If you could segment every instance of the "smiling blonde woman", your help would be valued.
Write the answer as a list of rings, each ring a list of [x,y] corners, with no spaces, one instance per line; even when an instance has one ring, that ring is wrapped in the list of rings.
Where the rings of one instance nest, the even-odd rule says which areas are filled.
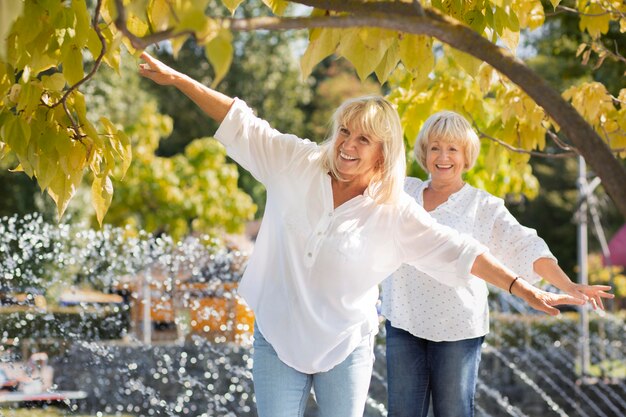
[[[434,222],[418,204],[401,190],[405,163],[402,132],[398,115],[390,103],[380,97],[367,97],[350,100],[339,108],[334,117],[334,128],[329,140],[322,145],[274,130],[242,101],[228,97],[193,80],[144,53],[139,73],[160,84],[175,86],[221,125],[214,136],[224,144],[229,156],[254,175],[267,188],[267,205],[254,250],[239,287],[239,292],[254,311],[256,321],[253,362],[253,375],[258,415],[262,417],[302,416],[312,386],[322,417],[359,417],[363,414],[373,364],[373,338],[378,328],[376,307],[378,284],[404,262],[417,266],[453,285],[462,285],[470,276],[470,271],[505,289],[517,278],[486,252],[484,246]],[[518,280],[515,292],[534,307],[551,314],[556,314],[555,303],[581,303],[571,296],[546,293]]]

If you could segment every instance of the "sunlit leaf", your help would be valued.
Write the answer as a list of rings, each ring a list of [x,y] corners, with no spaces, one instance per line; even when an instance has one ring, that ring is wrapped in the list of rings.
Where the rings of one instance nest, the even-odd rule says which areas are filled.
[[[363,32],[367,32],[374,29],[361,29],[357,28],[348,30],[343,32],[339,45],[337,49],[337,53],[350,61],[355,68],[360,79],[364,80],[376,69],[383,57],[386,51],[385,44],[378,42],[369,42],[366,40],[373,40],[373,36]]]
[[[271,8],[272,12],[277,15],[283,15],[287,7],[289,2],[284,0],[263,0],[263,1],[267,6]]]
[[[92,185],[91,190],[92,204],[96,212],[96,216],[99,224],[102,225],[102,223],[104,216],[110,207],[113,195],[113,185],[109,176],[100,177],[95,175]]]
[[[23,118],[9,114],[5,120],[3,126],[0,127],[0,133],[4,142],[8,144],[17,155],[21,155],[26,160],[27,151],[31,133],[31,129],[29,124]]]
[[[399,46],[398,42],[394,42],[387,50],[384,56],[375,71],[376,75],[378,79],[381,84],[385,82],[390,74],[397,66],[400,59],[399,50]]]
[[[206,45],[205,50],[206,55],[213,68],[215,73],[215,77],[212,83],[214,89],[227,73],[232,61],[233,56],[232,35],[229,30],[224,29],[219,32],[218,36],[214,38]]]
[[[24,5],[23,1],[9,0],[0,0],[0,60],[5,60],[6,46],[5,40],[14,22],[22,13]]]
[[[68,83],[72,85],[76,84],[84,78],[83,61],[82,53],[80,48],[73,43],[69,48],[63,62],[63,74]]]
[[[222,2],[234,15],[234,12],[237,8],[243,1],[244,0],[222,0]]]
[[[325,58],[334,53],[339,43],[341,34],[340,30],[334,29],[311,29],[309,43],[300,61],[302,79],[306,79],[311,73],[314,67]]]
[[[450,47],[446,47],[446,52],[450,54],[455,62],[468,74],[473,77],[477,75],[480,66],[482,62],[470,55]]]
[[[417,82],[426,79],[432,70],[435,62],[432,50],[432,39],[428,37],[420,35],[405,35],[399,40],[399,53],[403,64],[413,75]]]
[[[76,192],[81,182],[83,174],[82,170],[68,174],[61,170],[58,169],[47,189],[48,194],[50,195],[55,202],[57,207],[57,211],[59,218],[63,216],[69,202]]]

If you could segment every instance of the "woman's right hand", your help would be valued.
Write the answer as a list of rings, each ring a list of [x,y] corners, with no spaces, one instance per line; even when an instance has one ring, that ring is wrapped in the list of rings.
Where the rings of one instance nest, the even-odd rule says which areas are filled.
[[[160,85],[171,85],[175,83],[176,79],[183,75],[145,52],[143,52],[140,57],[145,63],[139,64],[139,73],[140,75],[150,79]]]

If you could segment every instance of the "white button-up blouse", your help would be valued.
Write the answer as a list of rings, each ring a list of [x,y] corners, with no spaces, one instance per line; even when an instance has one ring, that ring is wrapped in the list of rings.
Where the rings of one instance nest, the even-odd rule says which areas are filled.
[[[382,313],[393,325],[421,338],[434,341],[455,341],[483,336],[489,332],[489,312],[487,299],[488,291],[486,282],[474,276],[455,287],[443,285],[439,277],[423,269],[419,270],[409,265],[404,265],[382,284]],[[533,270],[533,262],[540,258],[550,258],[556,260],[545,243],[537,234],[535,230],[522,226],[507,210],[502,199],[466,184],[462,189],[450,196],[448,200],[429,213],[440,223],[449,226],[462,233],[467,233],[486,246],[492,254],[512,270],[532,283],[541,279]],[[423,192],[430,182],[408,177],[405,181],[405,191],[423,206]]]
[[[365,193],[350,200],[334,209],[330,176],[321,164],[322,151],[318,144],[273,130],[267,122],[256,117],[244,103],[237,98],[214,136],[225,145],[228,154],[264,184],[267,190],[267,204],[256,244],[239,287],[239,293],[254,311],[257,325],[283,362],[303,373],[314,373],[327,371],[344,360],[365,337],[378,330],[376,306],[378,295],[378,284],[404,262],[417,266],[450,285],[464,285],[476,257],[487,249],[475,241],[435,222],[412,198],[404,193],[398,204],[378,204]]]

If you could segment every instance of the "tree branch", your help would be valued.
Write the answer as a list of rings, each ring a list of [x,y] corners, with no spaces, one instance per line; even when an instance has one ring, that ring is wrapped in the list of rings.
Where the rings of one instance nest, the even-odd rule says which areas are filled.
[[[561,5],[559,5],[555,9],[559,11],[557,12],[546,13],[545,15],[548,16],[552,16],[567,12],[569,13],[576,14],[581,16],[594,17],[598,17],[606,15],[612,13],[612,12],[605,9],[605,11],[601,13],[597,13],[595,14],[582,12],[576,9]]]
[[[610,195],[622,214],[626,217],[626,195],[623,191],[623,185],[626,181],[626,168],[615,158],[606,144],[570,103],[565,100],[542,78],[509,52],[486,39],[462,23],[433,9],[424,9],[424,16],[418,16],[413,3],[390,1],[364,3],[354,0],[294,0],[293,2],[321,9],[354,13],[350,15],[291,18],[263,17],[246,19],[225,19],[226,26],[235,31],[305,29],[326,27],[330,28],[371,27],[394,30],[406,33],[431,36],[438,40],[489,64],[519,87],[550,115],[602,180],[606,191]],[[119,22],[119,28],[125,28],[124,22]]]
[[[537,157],[548,158],[567,158],[577,156],[579,155],[575,152],[567,152],[551,154],[543,152],[537,151],[531,151],[515,147],[499,139],[489,135],[481,131],[475,127],[478,134],[481,138],[485,138],[490,140],[504,147],[510,151],[517,153],[526,154]]]
[[[79,125],[72,114],[67,105],[67,101],[70,95],[80,87],[84,83],[93,77],[99,68],[107,50],[106,41],[101,31],[98,23],[100,19],[102,0],[98,0],[96,6],[95,12],[92,21],[92,25],[101,43],[101,50],[99,56],[95,59],[93,68],[90,71],[86,76],[75,84],[69,87],[67,91],[63,95],[59,101],[51,105],[46,105],[50,108],[54,108],[62,103],[64,110],[70,121],[74,133],[73,138],[81,142],[82,144],[82,138],[87,135],[81,134],[81,130]]]
[[[114,22],[116,27],[124,36],[128,38],[134,48],[140,50],[146,49],[149,46],[164,41],[181,36],[195,36],[194,31],[185,31],[174,33],[174,31],[170,29],[163,31],[151,33],[150,35],[139,37],[132,33],[128,28],[126,22],[127,21],[126,10],[122,0],[115,0],[117,12],[117,16]]]
[[[558,147],[566,151],[572,151],[576,153],[577,154],[579,154],[578,150],[574,147],[568,145],[561,140],[556,133],[552,132],[551,130],[547,130],[547,134],[551,137]]]
[[[626,181],[626,169],[614,156],[606,144],[570,103],[565,100],[543,79],[508,51],[494,44],[463,24],[447,16],[440,15],[431,9],[425,10],[426,17],[415,16],[415,10],[409,9],[406,14],[380,13],[357,14],[348,16],[337,16],[298,18],[259,18],[231,21],[230,28],[234,30],[279,29],[295,29],[321,27],[345,28],[350,27],[375,27],[400,31],[406,33],[432,36],[438,40],[489,64],[516,84],[550,115],[602,180],[606,191],[611,197],[622,214],[626,218],[626,195],[623,191],[623,185]],[[370,5],[380,6],[388,4],[395,12],[397,5],[412,5],[408,3],[375,2],[377,3],[360,3],[360,10]],[[319,4],[320,0],[301,0],[300,3]]]

